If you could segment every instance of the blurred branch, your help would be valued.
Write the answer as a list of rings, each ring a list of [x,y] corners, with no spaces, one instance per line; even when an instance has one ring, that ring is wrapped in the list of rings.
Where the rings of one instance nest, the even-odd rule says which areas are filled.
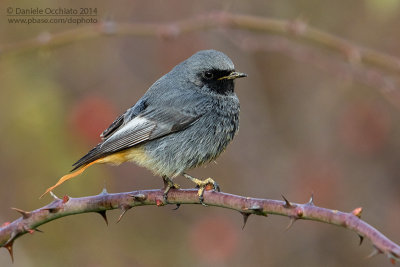
[[[46,32],[41,33],[35,38],[15,43],[0,45],[0,54],[25,52],[31,50],[54,47],[68,44],[77,41],[94,38],[107,35],[128,36],[149,37],[155,37],[167,39],[171,38],[175,38],[181,35],[196,32],[205,31],[217,28],[226,28],[268,33],[278,34],[309,42],[339,53],[352,63],[363,63],[400,73],[400,59],[374,50],[360,47],[344,39],[309,26],[303,20],[297,20],[291,21],[222,12],[212,13],[184,20],[168,23],[157,24],[145,23],[120,23],[109,21],[101,23],[79,27],[62,32],[53,34]]]
[[[272,214],[290,217],[290,222],[288,228],[298,219],[310,220],[322,222],[344,227],[358,234],[361,242],[366,238],[370,240],[374,247],[374,251],[370,256],[380,253],[386,254],[392,262],[400,259],[400,246],[391,241],[377,230],[360,219],[362,208],[356,208],[350,213],[337,211],[315,206],[312,197],[308,203],[302,204],[292,203],[284,198],[284,201],[252,198],[212,191],[207,191],[204,195],[204,203],[211,206],[232,209],[240,212],[243,216],[245,225],[248,218],[251,214],[266,216]],[[83,213],[94,212],[100,213],[107,223],[106,210],[121,209],[122,213],[118,220],[119,221],[128,209],[138,206],[151,205],[163,206],[163,190],[145,190],[121,193],[109,194],[105,189],[100,195],[78,198],[71,198],[65,195],[62,200],[53,195],[54,201],[47,205],[31,212],[15,209],[23,216],[10,223],[4,223],[0,230],[0,247],[6,247],[13,258],[12,248],[14,240],[27,233],[34,233],[40,225],[65,216]],[[178,190],[172,189],[168,196],[169,204],[174,204],[178,207],[182,204],[200,204],[196,190]]]
[[[321,68],[344,76],[353,78],[359,82],[378,89],[388,101],[400,109],[400,87],[397,77],[400,72],[400,59],[374,50],[361,47],[354,44],[349,41],[334,35],[319,30],[308,25],[302,20],[291,21],[222,12],[215,12],[183,20],[163,24],[145,23],[121,23],[110,21],[80,27],[57,33],[43,32],[34,38],[14,43],[0,45],[0,56],[31,51],[38,49],[53,48],[69,44],[73,42],[106,36],[122,36],[153,37],[168,40],[190,33],[206,31],[214,29],[235,29],[250,32],[269,33],[284,36],[287,40],[296,45],[290,45],[275,46],[275,50],[297,59],[307,60]],[[337,61],[334,67],[334,60],[330,59],[321,65],[321,52],[319,57],[301,48],[298,41],[303,41],[343,56],[349,64],[345,65]],[[245,39],[241,36],[235,39],[231,33],[227,38],[246,51],[259,51],[271,49],[271,44],[266,44],[250,38]],[[391,71],[396,75],[396,79],[385,74],[386,71]],[[279,43],[283,43],[282,39]]]
[[[231,34],[225,36],[230,39],[232,43],[244,51],[257,52],[278,52],[290,57],[295,60],[310,64],[322,70],[335,76],[340,79],[355,81],[359,83],[370,87],[379,89],[380,93],[385,97],[387,101],[394,105],[395,107],[400,108],[400,86],[395,77],[391,77],[380,70],[376,68],[364,66],[360,64],[355,64],[349,63],[315,49],[309,47],[301,44],[295,44],[286,38],[277,36],[265,38],[246,37],[240,34],[237,35]]]

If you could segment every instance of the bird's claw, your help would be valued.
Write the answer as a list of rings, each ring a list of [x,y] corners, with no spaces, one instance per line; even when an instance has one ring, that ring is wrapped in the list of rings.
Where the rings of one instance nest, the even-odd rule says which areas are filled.
[[[216,190],[218,192],[222,191],[220,189],[220,187],[218,183],[214,181],[213,187],[214,185],[214,190]]]
[[[171,179],[167,177],[163,177],[164,185],[163,199],[164,203],[168,203],[168,194],[171,188],[172,189],[178,189],[181,187],[178,184],[174,183]]]
[[[204,202],[204,191],[209,190],[208,187],[208,186],[212,186],[212,190],[214,190],[220,192],[220,188],[217,182],[215,182],[212,178],[208,178],[204,180],[202,180],[189,176],[191,175],[184,174],[185,177],[189,179],[196,184],[196,188],[198,188],[198,193],[197,193],[199,197],[199,201],[203,206],[207,206]]]

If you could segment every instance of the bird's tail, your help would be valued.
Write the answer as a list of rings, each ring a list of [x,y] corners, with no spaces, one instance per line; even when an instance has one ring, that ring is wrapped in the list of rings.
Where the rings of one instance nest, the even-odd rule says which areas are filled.
[[[100,158],[83,166],[77,170],[65,175],[61,177],[57,183],[53,186],[48,188],[40,197],[41,198],[48,193],[66,181],[75,177],[79,175],[84,172],[87,168],[94,164],[99,163],[102,159]]]

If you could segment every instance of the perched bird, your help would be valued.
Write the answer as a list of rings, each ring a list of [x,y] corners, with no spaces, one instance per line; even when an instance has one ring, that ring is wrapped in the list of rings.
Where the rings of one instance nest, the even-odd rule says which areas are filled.
[[[230,58],[223,53],[215,50],[204,50],[196,53],[176,66],[153,84],[138,102],[115,120],[101,135],[102,141],[74,164],[71,173],[64,176],[53,186],[49,188],[42,196],[49,192],[64,182],[80,174],[91,165],[99,163],[107,163],[118,165],[127,161],[132,161],[150,170],[163,178],[165,187],[163,200],[167,201],[167,194],[171,188],[180,188],[172,180],[175,176],[182,175],[198,185],[199,202],[203,203],[203,194],[206,186],[210,185],[219,190],[217,183],[210,178],[202,180],[191,177],[185,171],[216,159],[225,149],[237,132],[239,127],[239,100],[234,91],[234,79],[248,76],[236,71]]]

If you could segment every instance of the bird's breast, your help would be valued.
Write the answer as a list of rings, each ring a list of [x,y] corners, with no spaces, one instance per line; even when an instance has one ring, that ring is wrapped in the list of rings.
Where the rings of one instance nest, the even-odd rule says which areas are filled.
[[[211,161],[218,157],[222,153],[238,131],[239,125],[239,103],[234,99],[231,101],[216,101],[212,103],[209,102],[202,106],[203,110],[202,115],[195,122],[185,129],[170,134],[147,142],[143,146],[145,151],[147,162],[141,165],[149,168],[155,173],[159,175],[165,175],[169,177],[174,177],[181,174],[185,171]]]

